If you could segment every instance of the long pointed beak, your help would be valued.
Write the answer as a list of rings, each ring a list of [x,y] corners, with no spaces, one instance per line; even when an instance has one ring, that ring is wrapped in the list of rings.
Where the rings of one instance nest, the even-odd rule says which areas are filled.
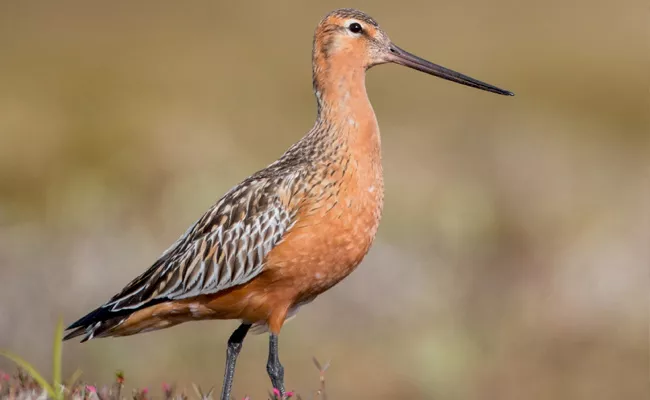
[[[388,56],[388,61],[409,67],[422,72],[464,85],[499,94],[509,96],[514,96],[514,93],[480,81],[428,61],[414,55],[392,44]]]

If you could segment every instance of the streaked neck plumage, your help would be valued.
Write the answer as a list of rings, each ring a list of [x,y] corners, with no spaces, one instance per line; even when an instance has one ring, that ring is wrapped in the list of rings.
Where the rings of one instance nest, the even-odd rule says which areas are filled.
[[[366,69],[360,57],[352,51],[329,53],[316,43],[314,50],[313,59],[313,86],[317,101],[318,112],[316,124],[312,132],[320,131],[319,136],[328,135],[329,139],[342,140],[352,147],[362,146],[361,150],[376,153],[380,152],[380,140],[376,117],[366,91],[365,81]]]

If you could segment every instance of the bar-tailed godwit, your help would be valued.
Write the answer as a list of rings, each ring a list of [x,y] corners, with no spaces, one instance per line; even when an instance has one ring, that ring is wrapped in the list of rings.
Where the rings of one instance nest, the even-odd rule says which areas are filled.
[[[316,27],[313,49],[313,86],[317,102],[318,116],[312,129],[273,163],[249,177],[229,191],[200,218],[148,269],[107,302],[68,327],[67,339],[84,335],[83,341],[98,337],[123,336],[169,327],[187,321],[207,319],[236,319],[242,322],[228,340],[226,366],[221,398],[229,400],[236,361],[246,335],[252,326],[270,332],[267,370],[273,386],[284,397],[284,370],[278,357],[278,335],[286,319],[351,273],[366,255],[376,234],[382,212],[384,190],[379,129],[375,115],[366,93],[365,76],[368,69],[378,64],[395,63],[465,85],[503,95],[514,94],[424,60],[394,45],[374,19],[355,9],[340,9],[327,14]]]

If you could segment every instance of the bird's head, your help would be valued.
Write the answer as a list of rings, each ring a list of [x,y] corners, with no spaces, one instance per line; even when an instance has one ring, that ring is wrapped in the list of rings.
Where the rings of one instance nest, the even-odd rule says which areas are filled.
[[[414,55],[393,44],[386,32],[381,29],[375,20],[363,12],[352,9],[340,9],[329,13],[321,21],[316,30],[314,38],[314,59],[315,75],[329,68],[356,68],[366,70],[376,65],[388,63],[395,63],[451,81],[502,95],[514,95],[512,93],[435,64]]]

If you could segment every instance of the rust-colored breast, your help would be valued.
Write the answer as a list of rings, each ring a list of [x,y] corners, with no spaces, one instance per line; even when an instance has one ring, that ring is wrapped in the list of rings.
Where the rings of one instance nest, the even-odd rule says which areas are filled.
[[[275,282],[282,283],[293,305],[309,301],[350,274],[366,255],[374,239],[380,221],[383,204],[383,182],[378,128],[372,123],[363,136],[356,133],[354,141],[348,141],[338,147],[338,151],[326,158],[314,168],[313,176],[305,181],[313,183],[305,189],[308,193],[302,201],[296,224],[285,236],[283,240],[269,255],[266,267]]]

